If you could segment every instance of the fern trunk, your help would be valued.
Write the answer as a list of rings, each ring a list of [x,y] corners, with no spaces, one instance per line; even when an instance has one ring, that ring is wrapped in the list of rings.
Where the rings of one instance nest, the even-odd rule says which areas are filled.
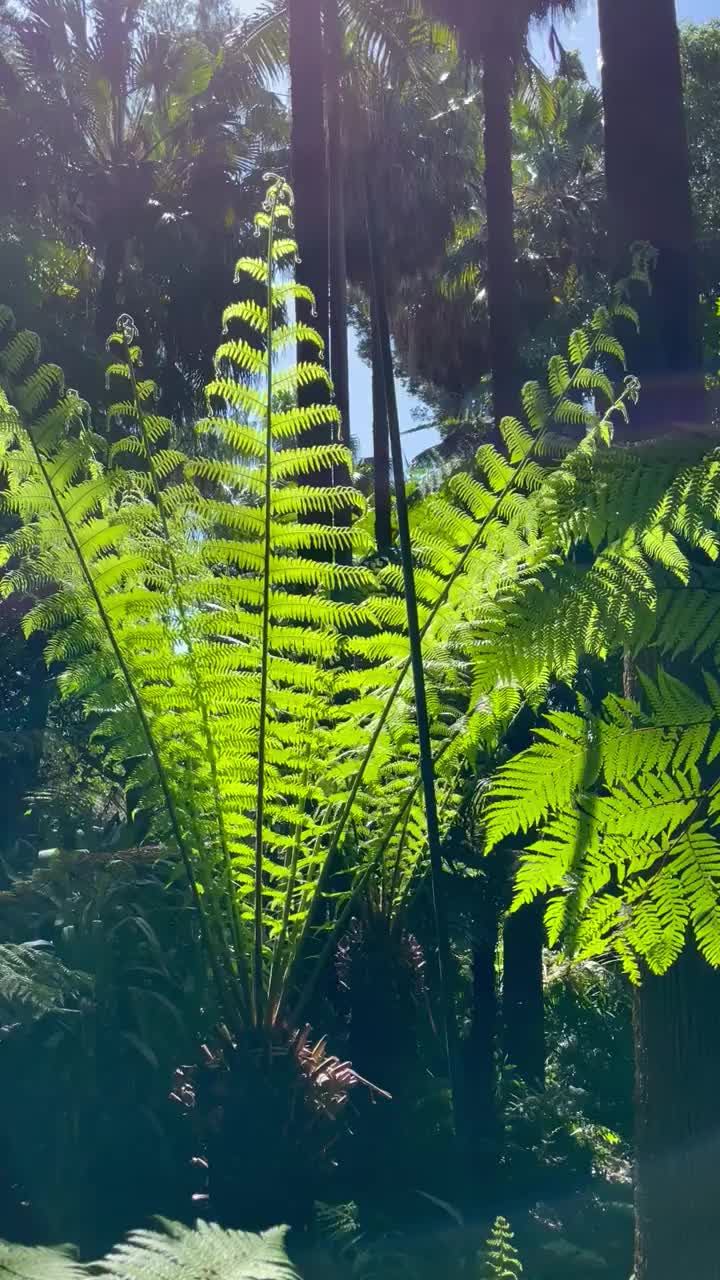
[[[513,83],[513,68],[510,54],[499,40],[483,57],[483,78],[486,218],[487,222],[487,275],[489,318],[489,339],[494,418],[497,426],[503,417],[514,412],[517,376],[517,341],[515,299],[515,259],[511,116],[510,112]]]
[[[502,993],[503,1037],[504,1055],[520,1077],[530,1086],[543,1089],[545,1077],[545,1048],[543,962],[544,927],[543,920],[544,900],[538,897],[534,902],[507,916],[503,928],[503,970]]]
[[[646,974],[634,997],[636,1144],[635,1196],[635,1280],[677,1280],[681,1276],[720,1280],[720,1220],[717,1209],[717,1171],[720,1152],[720,972],[711,969],[692,944],[688,944],[678,962],[662,977]]]
[[[642,300],[640,336],[627,344],[628,366],[640,377],[643,391],[638,409],[633,414],[633,432],[643,437],[674,426],[679,434],[688,423],[704,421],[704,395],[701,365],[701,342],[687,143],[675,0],[599,0],[605,135],[606,176],[613,248],[619,272],[625,269],[628,248],[636,241],[649,241],[658,252],[652,296]]]

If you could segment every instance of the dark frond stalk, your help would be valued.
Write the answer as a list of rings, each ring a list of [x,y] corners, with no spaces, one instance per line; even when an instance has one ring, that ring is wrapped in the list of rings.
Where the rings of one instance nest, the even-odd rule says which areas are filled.
[[[390,820],[373,856],[369,860],[353,885],[344,905],[327,936],[323,947],[293,1009],[290,1019],[291,1025],[297,1025],[314,991],[325,965],[334,951],[340,936],[348,923],[361,895],[378,865],[384,858],[399,828],[403,828],[400,839],[403,839],[414,801],[421,784],[421,779],[418,775],[403,801]],[[446,737],[434,758],[435,768],[453,742],[452,737]],[[407,885],[398,909],[398,915],[402,913],[407,894]],[[304,938],[303,933],[297,949],[299,954]],[[331,848],[333,853],[337,846],[333,844]],[[329,862],[326,858],[324,872]],[[286,978],[285,988],[289,985]]]
[[[151,726],[124,656],[71,524],[65,512],[40,450],[29,428],[25,427],[25,431],[44,482],[79,566],[83,578],[90,593],[136,711],[155,768],[170,822],[188,880],[196,909],[202,937],[221,1006],[230,1011],[232,1002],[228,1006],[228,991],[224,981],[192,864],[192,857],[186,843],[171,786],[152,732]]]
[[[590,362],[597,354],[597,342],[593,341],[584,360],[579,366],[566,390],[555,398],[548,420],[550,425],[540,430],[524,457],[505,485],[496,495],[491,507],[479,523],[474,535],[462,553],[441,591],[430,608],[420,633],[422,641],[441,609],[445,604],[453,587],[464,571],[470,557],[480,544],[486,531],[530,462],[534,460],[551,431],[554,417],[560,404],[567,394],[576,384],[577,374],[588,367]],[[411,659],[409,656],[402,665],[379,716],[351,786],[329,846],[329,861],[338,848],[343,835],[368,765],[374,752],[397,696],[411,668]]]
[[[390,457],[387,412],[382,365],[382,359],[375,299],[371,297],[372,386],[373,473],[375,537],[378,554],[388,557],[392,544],[392,507],[390,477]]]
[[[554,397],[545,423],[537,433],[519,465],[515,468],[487,511],[430,609],[419,636],[422,640],[446,602],[452,589],[464,571],[469,559],[481,542],[489,526],[525,471],[529,463],[533,462],[551,432],[559,408],[568,393],[581,385],[581,375],[596,357],[601,339],[597,334],[589,341],[585,356],[577,365],[567,387]],[[296,954],[301,954],[306,937],[310,920],[334,868],[336,855],[340,846],[367,768],[386,724],[395,700],[411,668],[411,657],[402,664],[377,720],[332,833],[323,865],[296,949]],[[329,935],[315,967],[302,989],[292,1017],[297,1020],[306,1005],[318,980],[319,968],[327,958],[338,936],[338,922]],[[338,921],[346,921],[359,894],[378,863],[382,851],[378,851],[354,885],[349,900]],[[634,396],[630,379],[617,401],[607,411],[607,416],[622,403]],[[383,853],[406,811],[403,807],[382,847]],[[290,985],[288,972],[282,995]]]
[[[337,0],[323,0],[325,47],[328,187],[329,191],[330,315],[330,369],[337,405],[341,416],[340,441],[350,449],[350,400],[348,350],[347,277],[343,164],[343,127],[340,83],[342,52],[342,37]]]
[[[443,1028],[453,1103],[457,1106],[456,1049],[456,1033],[449,986],[450,956],[449,934],[442,885],[442,859],[432,746],[422,653],[422,641],[419,623],[406,490],[385,289],[383,251],[378,235],[373,194],[369,181],[367,187],[368,234],[372,284],[382,357],[387,414],[394,479],[410,653],[413,678],[421,776],[425,809],[433,904],[437,940]]]
[[[336,404],[340,414],[339,440],[347,449],[351,448],[347,289],[346,232],[343,171],[343,121],[340,79],[342,69],[343,39],[338,10],[338,0],[323,0],[325,87],[325,107],[327,130],[329,301],[330,370]],[[334,513],[333,523],[340,527],[350,527],[352,513],[347,509]],[[351,479],[348,470],[344,465],[333,469],[335,484],[348,485]],[[336,549],[335,554],[336,561],[349,563],[352,558],[350,550]]]
[[[123,340],[123,352],[130,380],[134,402],[166,549],[182,637],[187,650],[191,678],[201,717],[208,758],[228,895],[231,924],[236,955],[236,965],[241,981],[247,1012],[250,1007],[250,994],[240,927],[228,840],[218,778],[217,757],[208,708],[196,662],[186,605],[176,558],[173,550],[165,501],[157,472],[144,411],[140,400],[132,356],[128,341],[130,334],[120,329]]]

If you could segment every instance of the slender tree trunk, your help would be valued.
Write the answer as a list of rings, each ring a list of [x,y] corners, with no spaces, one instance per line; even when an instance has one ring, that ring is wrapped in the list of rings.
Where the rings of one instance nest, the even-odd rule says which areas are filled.
[[[541,898],[506,917],[503,930],[503,974],[502,989],[503,1011],[503,1044],[505,1056],[528,1085],[543,1089],[545,1080],[545,1047],[543,961],[544,928],[543,917],[544,902]]]
[[[711,969],[690,941],[676,964],[662,978],[647,974],[634,996],[634,1030],[636,1073],[635,1280],[720,1280],[720,1215],[718,1211],[718,1172],[720,1154],[720,971]]]
[[[121,238],[110,238],[106,245],[103,275],[97,297],[96,316],[96,335],[103,343],[114,330],[118,306],[117,294],[125,256],[126,244]]]
[[[324,75],[321,8],[321,0],[289,0],[289,53],[291,88],[291,167],[295,201],[295,225],[301,260],[297,269],[297,280],[311,289],[315,297],[316,314],[311,320],[329,349],[329,311],[328,190],[323,92]],[[298,352],[298,359],[308,359],[308,354],[301,346]],[[304,304],[297,304],[301,312]]]
[[[506,415],[516,412],[517,376],[516,279],[512,166],[512,140],[510,108],[513,84],[512,59],[499,40],[483,56],[483,74],[485,174],[490,363],[492,380],[493,410],[496,425]]]
[[[485,1190],[490,1188],[496,1175],[499,1140],[497,1104],[496,1055],[498,1024],[498,999],[496,969],[496,956],[499,937],[499,904],[493,885],[487,880],[477,882],[477,898],[473,913],[472,966],[472,1010],[470,1030],[464,1045],[464,1085],[465,1115],[468,1127],[467,1148],[472,1161],[472,1172]]]
[[[390,471],[389,439],[380,332],[377,314],[377,302],[374,296],[371,300],[373,447],[373,468],[375,535],[378,553],[383,556],[388,555],[392,544],[392,515]]]
[[[349,448],[351,436],[348,343],[347,277],[343,162],[342,103],[340,89],[340,78],[342,54],[342,36],[336,0],[324,0],[327,134],[327,159],[329,190],[330,322],[330,366],[336,402],[341,414],[341,440]]]
[[[384,248],[379,236],[371,181],[369,176],[366,185],[368,239],[370,258],[371,280],[382,360],[386,409],[395,489],[399,540],[401,553],[408,636],[414,692],[420,768],[426,822],[433,910],[436,933],[442,1025],[447,1061],[454,1121],[457,1117],[458,1085],[457,1031],[449,984],[451,961],[447,910],[442,881],[442,861],[434,770],[422,652],[422,638],[419,624],[406,491],[387,306],[385,275]]]
[[[613,248],[619,272],[627,270],[629,246],[638,241],[651,242],[658,254],[651,299],[640,299],[641,331],[637,341],[629,333],[627,343],[630,368],[642,379],[641,403],[633,414],[632,431],[645,437],[705,421],[698,300],[687,144],[675,0],[599,0],[605,135],[606,176]]]

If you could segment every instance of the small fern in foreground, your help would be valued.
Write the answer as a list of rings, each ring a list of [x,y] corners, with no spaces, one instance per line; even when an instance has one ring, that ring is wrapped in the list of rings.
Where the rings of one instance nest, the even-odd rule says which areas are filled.
[[[275,1227],[258,1234],[224,1229],[216,1224],[200,1222],[193,1228],[159,1218],[159,1230],[139,1230],[133,1232],[103,1259],[87,1267],[74,1262],[71,1250],[20,1246],[0,1241],[0,1280],[82,1280],[92,1275],[120,1280],[184,1280],[299,1280],[299,1275],[288,1256],[285,1245],[286,1227]]]
[[[499,1215],[495,1221],[486,1245],[481,1274],[482,1280],[516,1280],[521,1275],[523,1268],[513,1242],[513,1233],[507,1220]]]

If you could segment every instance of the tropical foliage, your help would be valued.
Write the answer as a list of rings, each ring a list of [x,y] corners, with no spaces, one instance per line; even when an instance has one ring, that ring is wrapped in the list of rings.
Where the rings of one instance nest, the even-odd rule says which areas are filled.
[[[303,0],[238,18],[225,0],[39,0],[2,8],[0,304],[0,1219],[0,1273],[60,1275],[520,1276],[628,1275],[634,1211],[635,1280],[714,1275],[719,1254],[708,1156],[717,1127],[719,917],[717,591],[720,489],[712,400],[718,352],[713,23],[678,32],[671,6],[598,0],[604,69],[598,92],[555,26],[570,3],[465,4]],[[440,420],[440,442],[408,470],[399,373]],[[348,347],[348,307],[372,372],[372,457],[356,462],[370,437]]]

